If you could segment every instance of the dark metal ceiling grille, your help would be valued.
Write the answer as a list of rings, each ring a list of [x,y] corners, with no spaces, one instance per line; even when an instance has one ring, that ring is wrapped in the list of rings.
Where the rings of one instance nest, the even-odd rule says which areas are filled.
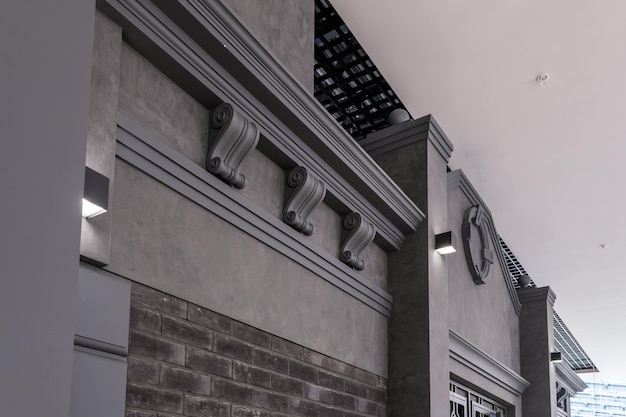
[[[564,359],[571,368],[576,371],[597,371],[594,364],[567,327],[555,310],[553,314],[554,339],[555,349],[562,353]],[[501,247],[503,251],[511,278],[516,288],[520,288],[518,278],[528,273],[524,268],[501,237],[499,237]],[[536,284],[531,280],[530,286],[536,287]]]
[[[398,108],[406,109],[344,22],[327,0],[316,0],[314,96],[351,136],[358,140],[363,138],[368,134],[389,126],[387,118],[391,111]]]

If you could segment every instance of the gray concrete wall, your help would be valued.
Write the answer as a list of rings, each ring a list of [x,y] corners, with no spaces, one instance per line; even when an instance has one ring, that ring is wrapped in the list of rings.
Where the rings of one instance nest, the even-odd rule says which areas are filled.
[[[122,161],[118,161],[116,166],[115,197],[113,209],[113,228],[110,270],[123,276],[213,310],[312,349],[382,376],[386,376],[387,318],[277,252]]]
[[[449,280],[449,317],[451,329],[491,356],[519,374],[520,370],[519,319],[514,309],[505,280],[496,256],[484,285],[475,285],[467,265],[462,240],[462,224],[465,211],[472,205],[460,189],[456,188],[450,191],[448,197],[448,215],[450,228],[457,237],[457,253],[446,256]],[[497,248],[498,242],[490,241],[491,249]]]
[[[315,14],[314,0],[223,0],[239,17],[240,19],[258,39],[262,43],[287,67],[298,81],[309,91],[313,92],[314,46]]]
[[[0,122],[3,148],[0,152],[0,219],[0,327],[2,334],[0,345],[0,416],[69,416],[81,214],[88,113],[94,14],[94,1],[74,0],[0,2],[0,57]]]

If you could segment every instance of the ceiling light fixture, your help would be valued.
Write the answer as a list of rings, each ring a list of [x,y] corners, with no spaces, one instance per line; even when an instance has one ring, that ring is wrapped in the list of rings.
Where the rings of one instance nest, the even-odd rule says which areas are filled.
[[[103,175],[85,166],[85,173],[84,190],[82,210],[82,216],[88,219],[97,216],[106,212],[108,208],[108,199],[109,179]]]
[[[456,252],[455,245],[455,237],[451,231],[442,233],[435,235],[435,250],[441,255],[449,254]]]
[[[540,74],[536,77],[536,81],[541,85],[545,85],[545,84],[549,78],[549,74]]]

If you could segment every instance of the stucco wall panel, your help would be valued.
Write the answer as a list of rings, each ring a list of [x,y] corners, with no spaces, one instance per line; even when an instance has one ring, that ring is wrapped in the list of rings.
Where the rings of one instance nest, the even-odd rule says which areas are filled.
[[[111,262],[109,269],[118,274],[221,313],[380,375],[386,376],[386,318],[380,314],[259,241],[251,237],[119,159],[116,165],[116,177]]]
[[[520,373],[519,317],[516,313],[507,288],[502,271],[495,256],[485,284],[476,286],[471,276],[465,259],[465,254],[462,242],[462,224],[465,211],[472,205],[459,188],[449,190],[448,201],[449,226],[458,239],[456,253],[447,257],[449,276],[449,312],[450,328],[517,373]],[[498,242],[490,241],[491,249],[496,250]]]

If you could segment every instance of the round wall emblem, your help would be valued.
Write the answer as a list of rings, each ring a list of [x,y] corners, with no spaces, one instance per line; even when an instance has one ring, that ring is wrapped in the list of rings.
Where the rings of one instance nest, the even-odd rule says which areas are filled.
[[[462,236],[467,264],[474,281],[477,285],[485,283],[485,280],[489,273],[490,267],[493,262],[493,252],[490,248],[487,224],[487,215],[485,210],[482,206],[478,205],[469,208],[465,213],[462,231]]]

